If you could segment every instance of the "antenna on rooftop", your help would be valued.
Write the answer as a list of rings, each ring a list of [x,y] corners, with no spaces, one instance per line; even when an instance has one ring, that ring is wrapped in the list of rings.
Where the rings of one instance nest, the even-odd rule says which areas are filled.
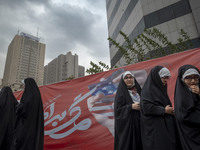
[[[37,36],[38,38],[39,30],[39,26],[37,29]]]

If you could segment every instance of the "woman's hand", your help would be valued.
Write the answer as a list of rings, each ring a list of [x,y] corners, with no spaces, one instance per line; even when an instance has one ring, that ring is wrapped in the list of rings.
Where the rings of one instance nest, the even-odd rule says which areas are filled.
[[[132,109],[136,110],[140,110],[140,103],[138,102],[136,102],[132,104]]]
[[[168,104],[165,108],[165,113],[167,114],[174,115],[174,111],[173,107],[172,107],[169,105]]]
[[[196,85],[191,85],[190,88],[191,89],[193,93],[200,95],[200,90],[198,86]]]

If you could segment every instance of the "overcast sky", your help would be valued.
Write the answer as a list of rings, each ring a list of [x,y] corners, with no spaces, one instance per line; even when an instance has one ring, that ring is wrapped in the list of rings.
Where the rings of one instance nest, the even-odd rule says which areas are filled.
[[[70,50],[74,56],[75,52],[79,57],[79,64],[85,67],[86,70],[90,65],[90,61],[97,63],[100,61],[102,61],[110,65],[109,49],[107,37],[108,37],[107,21],[106,8],[105,0],[0,0],[0,78],[4,77],[3,76],[4,68],[6,59],[7,51],[8,46],[12,40],[19,30],[20,33],[23,32],[36,36],[39,27],[38,37],[41,37],[41,42],[46,44],[45,65],[55,58],[61,54],[65,54]]]

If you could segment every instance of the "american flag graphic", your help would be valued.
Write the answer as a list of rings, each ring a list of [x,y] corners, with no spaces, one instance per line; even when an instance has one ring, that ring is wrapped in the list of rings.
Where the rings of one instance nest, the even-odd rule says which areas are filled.
[[[120,69],[112,73],[112,75],[104,79],[98,83],[94,84],[88,86],[89,90],[91,90],[95,87],[97,87],[96,91],[92,93],[92,98],[94,99],[90,101],[92,104],[90,108],[89,109],[91,112],[92,113],[98,114],[108,118],[110,119],[114,119],[114,100],[115,94],[117,90],[118,84],[120,83],[114,83],[113,80],[114,79],[121,75],[124,71],[124,69]]]

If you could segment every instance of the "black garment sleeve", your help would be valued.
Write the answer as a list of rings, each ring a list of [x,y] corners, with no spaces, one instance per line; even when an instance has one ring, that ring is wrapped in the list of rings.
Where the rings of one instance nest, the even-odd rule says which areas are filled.
[[[132,109],[132,104],[125,104],[127,105],[123,104],[125,102],[121,99],[123,99],[123,96],[120,97],[121,100],[115,102],[115,107],[116,105],[115,112],[115,118],[118,119],[127,119],[127,118],[129,115]]]
[[[183,111],[182,114],[186,113],[185,114],[184,116],[183,114],[182,122],[195,124],[200,126],[200,108],[198,107],[193,107],[188,110]]]
[[[198,125],[200,125],[200,110],[197,110],[196,108],[196,110],[189,113],[187,119],[185,120],[187,120],[191,123]]]
[[[146,115],[153,115],[160,116],[164,116],[165,112],[165,108],[161,106],[158,106],[146,100],[143,100],[143,105],[142,103],[143,107],[143,113]]]

